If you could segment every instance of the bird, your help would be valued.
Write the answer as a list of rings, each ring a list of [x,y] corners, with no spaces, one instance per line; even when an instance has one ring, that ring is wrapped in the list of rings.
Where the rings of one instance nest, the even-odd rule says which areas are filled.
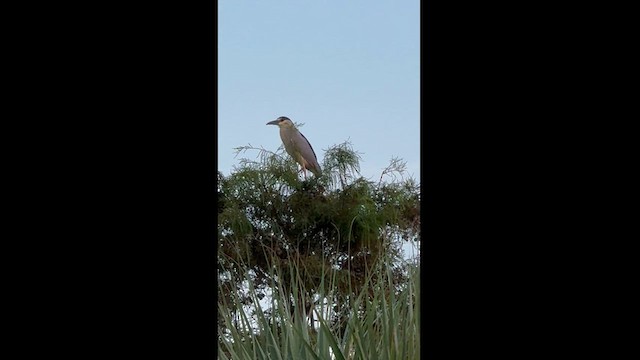
[[[297,163],[301,165],[305,180],[306,180],[306,170],[310,171],[316,176],[320,176],[321,172],[320,164],[319,166],[316,155],[311,145],[304,135],[300,133],[291,120],[285,116],[280,116],[275,120],[268,122],[267,125],[277,125],[280,130],[280,135],[286,151]]]

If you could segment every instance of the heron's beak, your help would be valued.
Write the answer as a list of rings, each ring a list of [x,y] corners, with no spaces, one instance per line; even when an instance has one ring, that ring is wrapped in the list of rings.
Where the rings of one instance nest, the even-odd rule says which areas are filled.
[[[278,125],[279,121],[278,120],[274,120],[269,122],[265,125]]]

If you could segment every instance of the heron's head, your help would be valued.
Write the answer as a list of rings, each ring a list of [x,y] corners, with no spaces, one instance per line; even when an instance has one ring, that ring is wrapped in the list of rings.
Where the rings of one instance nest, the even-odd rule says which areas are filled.
[[[284,116],[281,116],[275,120],[268,122],[267,125],[276,125],[280,127],[281,128],[291,128],[295,127],[292,121],[288,118]]]

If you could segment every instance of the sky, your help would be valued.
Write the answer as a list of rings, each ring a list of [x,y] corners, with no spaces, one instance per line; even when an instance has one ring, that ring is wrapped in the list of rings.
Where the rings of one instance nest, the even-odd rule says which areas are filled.
[[[253,159],[258,155],[257,150],[235,157],[234,147],[250,145],[274,151],[281,145],[278,127],[265,125],[280,116],[287,116],[295,123],[304,123],[300,130],[312,145],[321,165],[327,148],[348,141],[361,157],[361,176],[376,181],[394,156],[407,162],[407,176],[420,181],[420,135],[420,61],[419,0],[393,1],[389,0],[311,1],[298,1],[219,0],[218,5],[218,169],[227,177],[242,157]]]

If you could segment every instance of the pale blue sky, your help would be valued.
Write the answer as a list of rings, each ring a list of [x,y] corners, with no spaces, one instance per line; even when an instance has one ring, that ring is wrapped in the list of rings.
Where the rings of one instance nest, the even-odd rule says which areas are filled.
[[[408,173],[420,182],[419,166],[420,90],[419,0],[401,1],[379,0],[359,1],[277,1],[219,0],[218,5],[218,168],[226,177],[238,163],[232,148],[249,144],[275,151],[281,143],[277,127],[265,123],[285,115],[295,122],[305,124],[300,129],[312,145],[322,165],[326,148],[349,139],[354,149],[361,153],[361,175],[376,181],[393,156],[406,160]],[[247,152],[244,157],[253,158],[258,152]]]

